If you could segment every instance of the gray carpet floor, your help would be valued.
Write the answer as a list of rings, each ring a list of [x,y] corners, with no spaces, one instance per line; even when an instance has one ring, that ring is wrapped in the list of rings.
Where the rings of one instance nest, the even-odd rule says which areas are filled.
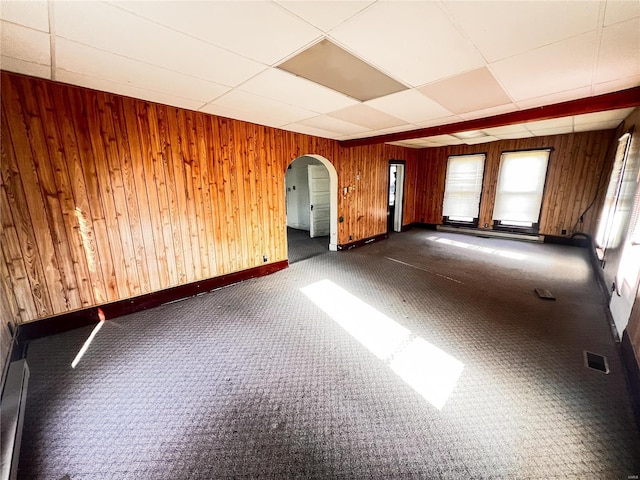
[[[605,305],[584,249],[414,230],[347,252],[329,252],[295,263],[286,270],[175,303],[106,322],[75,369],[69,366],[93,328],[87,327],[31,342],[27,356],[31,374],[19,475],[23,479],[134,479],[283,478],[627,479],[640,473],[640,437],[633,418],[621,364],[605,316]],[[584,367],[583,350],[607,355],[610,371],[608,375]],[[539,287],[551,290],[558,300],[541,301],[532,290]]]
[[[289,265],[291,264],[327,253],[329,242],[328,236],[310,238],[309,231],[287,228],[288,254]]]

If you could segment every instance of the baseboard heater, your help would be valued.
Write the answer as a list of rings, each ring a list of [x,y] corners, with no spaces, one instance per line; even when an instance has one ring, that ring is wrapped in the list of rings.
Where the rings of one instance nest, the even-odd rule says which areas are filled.
[[[516,233],[504,232],[492,230],[482,230],[460,227],[453,227],[438,225],[436,228],[437,231],[465,234],[483,237],[494,237],[528,241],[541,243],[544,242],[544,235],[536,235]]]
[[[29,377],[29,369],[25,359],[10,362],[0,404],[1,444],[1,451],[0,480],[17,479],[17,474],[19,457],[27,394],[27,389]]]

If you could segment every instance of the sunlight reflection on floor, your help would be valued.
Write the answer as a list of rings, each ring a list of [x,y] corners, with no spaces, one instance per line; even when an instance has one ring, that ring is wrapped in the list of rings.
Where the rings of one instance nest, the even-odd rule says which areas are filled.
[[[414,334],[408,329],[348,292],[329,280],[323,280],[302,288],[302,292],[359,342],[380,359],[407,384],[439,410],[444,406],[464,368],[462,363],[442,350]]]

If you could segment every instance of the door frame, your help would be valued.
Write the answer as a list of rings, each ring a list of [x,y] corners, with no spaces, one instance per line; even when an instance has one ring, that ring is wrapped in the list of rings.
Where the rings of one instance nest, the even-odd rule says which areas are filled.
[[[330,216],[329,220],[330,226],[329,242],[328,249],[331,251],[338,251],[338,179],[337,172],[333,164],[326,158],[320,155],[314,154],[303,154],[291,160],[285,167],[285,176],[287,167],[290,165],[301,157],[310,157],[319,161],[327,168],[329,174],[330,210]],[[286,230],[286,216],[285,218],[285,232]],[[285,198],[285,210],[286,208],[286,196]]]
[[[387,212],[389,212],[389,191],[391,183],[390,167],[393,165],[400,165],[403,167],[402,190],[402,197],[400,205],[401,210],[400,213],[400,230],[395,230],[395,217],[398,205],[397,198],[397,189],[398,187],[396,175],[396,198],[394,206],[394,218],[392,224],[393,226],[391,232],[400,232],[402,231],[404,216],[405,183],[406,173],[406,161],[392,159],[388,161],[387,170],[387,174],[388,180],[386,192],[387,206]],[[390,233],[387,226],[386,233]]]

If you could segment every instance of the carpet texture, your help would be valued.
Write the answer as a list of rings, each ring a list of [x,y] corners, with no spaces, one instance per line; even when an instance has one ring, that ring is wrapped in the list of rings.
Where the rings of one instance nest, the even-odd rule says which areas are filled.
[[[328,252],[329,236],[316,237],[312,238],[309,237],[309,231],[290,228],[287,228],[288,254],[289,263],[291,264],[317,256]]]
[[[605,305],[584,249],[421,231],[411,231],[347,252],[329,252],[295,263],[286,270],[182,301],[106,322],[75,369],[69,366],[91,331],[91,326],[31,342],[27,351],[31,374],[19,474],[22,479],[136,479],[287,478],[340,478],[623,479],[640,474],[640,437],[634,422],[621,364],[605,315]],[[305,293],[328,281],[357,300],[351,305],[336,305],[335,298],[326,298],[328,305],[318,306]],[[584,367],[583,349],[607,356],[611,372],[607,375]],[[449,382],[441,409],[432,404],[429,394]],[[556,296],[556,301],[540,300],[533,289],[546,288]],[[463,366],[460,374],[444,375],[449,360]],[[333,309],[336,320],[324,312]]]

